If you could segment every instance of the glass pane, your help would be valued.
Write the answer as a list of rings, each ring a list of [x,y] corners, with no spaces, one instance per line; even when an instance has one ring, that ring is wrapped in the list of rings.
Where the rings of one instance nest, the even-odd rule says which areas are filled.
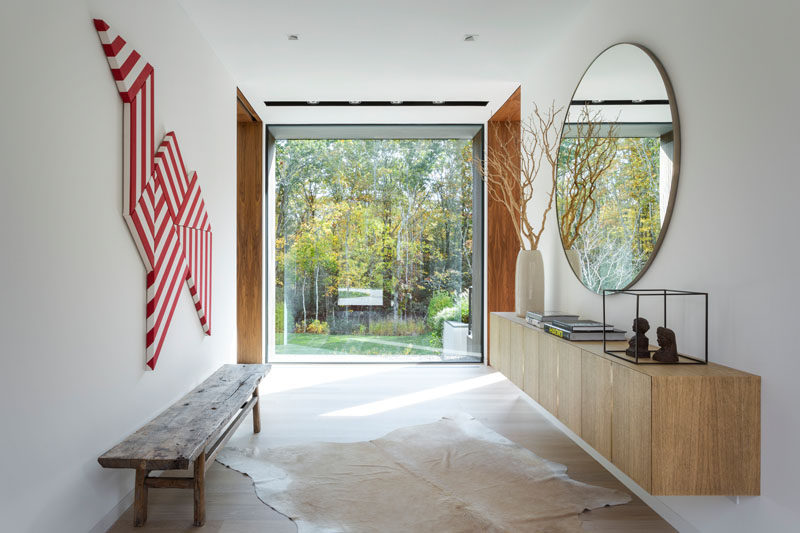
[[[642,270],[652,255],[660,233],[668,201],[672,170],[669,158],[664,156],[666,147],[657,136],[634,138],[617,138],[615,142],[615,155],[609,166],[596,181],[588,201],[582,203],[572,202],[581,207],[571,214],[575,222],[567,232],[562,226],[562,240],[573,239],[568,251],[576,254],[575,261],[569,256],[571,265],[585,286],[598,293],[605,289],[619,289],[628,285]],[[575,179],[568,157],[581,143],[585,144],[593,140],[562,139],[558,171],[557,203],[559,212],[562,216],[570,211],[565,209],[566,195]]]
[[[282,140],[276,142],[275,243],[276,269],[274,343],[270,361],[480,361],[480,354],[469,352],[470,292],[472,284],[473,173],[470,162],[472,142],[455,139],[327,139],[323,140]]]

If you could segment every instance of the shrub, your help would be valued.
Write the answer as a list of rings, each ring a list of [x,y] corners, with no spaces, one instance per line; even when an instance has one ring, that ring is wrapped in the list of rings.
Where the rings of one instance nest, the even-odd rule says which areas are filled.
[[[463,323],[467,323],[469,318],[469,300],[468,293],[465,291],[459,295],[457,300],[452,306],[444,308],[435,315],[432,322],[431,329],[432,344],[438,346],[442,346],[443,328],[445,321],[459,321]]]
[[[306,331],[307,333],[318,334],[328,334],[330,330],[327,322],[321,322],[315,319],[307,326]]]
[[[428,310],[427,321],[429,328],[434,329],[434,324],[435,318],[440,311],[446,308],[454,306],[454,302],[452,296],[447,291],[436,291],[431,298],[428,305]]]
[[[327,334],[331,331],[327,322],[321,322],[315,319],[311,322],[306,324],[305,320],[295,324],[295,333]]]
[[[426,329],[425,321],[418,319],[411,318],[397,321],[389,318],[378,320],[372,320],[369,325],[369,334],[379,336],[401,336],[420,335],[425,333]]]

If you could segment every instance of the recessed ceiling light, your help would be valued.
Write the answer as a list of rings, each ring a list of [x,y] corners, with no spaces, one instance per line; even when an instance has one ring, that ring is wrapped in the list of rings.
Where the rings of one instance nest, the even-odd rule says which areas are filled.
[[[296,41],[300,38],[298,34],[289,34],[288,36],[287,34],[287,39],[290,41]]]
[[[605,100],[601,99],[594,99],[593,98],[592,103],[598,104],[603,102]]]
[[[310,105],[316,105],[320,102],[316,100],[310,100],[306,102]]]
[[[357,105],[361,103],[361,101],[359,100],[351,100],[348,102],[352,105]]]
[[[432,103],[436,105],[439,105],[444,104],[444,100],[433,100]]]
[[[632,103],[642,103],[646,100],[642,99],[631,99]]]
[[[393,100],[389,102],[394,105],[399,105],[403,103],[403,101],[401,100]]]
[[[472,42],[476,41],[479,35],[477,34],[465,34],[463,40],[466,42]]]

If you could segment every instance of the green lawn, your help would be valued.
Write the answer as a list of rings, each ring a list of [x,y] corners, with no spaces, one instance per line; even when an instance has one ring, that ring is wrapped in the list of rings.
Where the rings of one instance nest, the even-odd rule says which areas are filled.
[[[431,355],[441,353],[441,348],[431,345],[431,334],[411,336],[338,335],[332,335],[301,333],[291,333],[289,337],[289,344],[284,345],[276,343],[276,354],[342,354],[365,355]],[[281,338],[277,341],[282,342],[282,334],[278,333]]]

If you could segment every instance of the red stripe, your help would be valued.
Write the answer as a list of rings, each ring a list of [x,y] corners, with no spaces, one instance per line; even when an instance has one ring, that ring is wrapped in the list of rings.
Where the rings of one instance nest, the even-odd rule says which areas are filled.
[[[141,151],[139,155],[140,159],[140,167],[141,183],[148,183],[148,174],[146,171],[149,163],[147,160],[147,141],[146,137],[147,125],[147,109],[149,102],[146,88],[141,91],[141,103],[140,114],[141,124],[137,131],[140,137],[140,143]]]
[[[189,191],[189,195],[187,195],[180,219],[186,226],[196,228],[191,219],[198,201],[199,196],[197,193],[196,187],[190,187]]]
[[[137,62],[141,55],[135,50],[133,50],[121,67],[118,69],[111,69],[112,75],[115,80],[119,81],[123,81],[127,76]]]
[[[174,130],[167,135],[171,135],[175,140],[175,145],[177,153],[177,156],[179,160],[181,169],[183,169],[183,175],[186,176],[186,167],[183,161],[181,153],[178,147],[176,135],[175,136]]]
[[[160,339],[156,348],[153,358],[146,364],[153,370],[158,358],[170,323],[177,305],[179,292],[176,292],[175,296],[169,304],[170,309],[165,323],[165,327],[160,335]]]
[[[154,164],[154,150],[155,146],[154,135],[154,103],[155,99],[154,84],[154,70],[150,79],[150,100],[151,104],[149,109],[150,113],[150,151],[149,149],[150,158],[149,175],[152,175]]]
[[[129,145],[128,149],[129,177],[130,184],[129,193],[129,198],[130,204],[129,208],[132,211],[139,200],[138,195],[138,177],[136,173],[136,142],[137,120],[136,106],[138,105],[138,98],[130,102],[129,113],[130,120],[129,129]]]
[[[105,53],[108,57],[112,57],[116,56],[119,51],[125,44],[125,40],[121,36],[117,36],[111,44],[102,44]]]
[[[200,225],[200,229],[206,231],[210,231],[210,227],[208,223],[208,215],[203,201],[203,219]]]
[[[169,280],[169,285],[166,294],[163,295],[170,298],[165,302],[165,306],[161,308],[155,323],[155,328],[164,332],[160,335],[161,339],[158,348],[159,349],[168,328],[179,294],[179,288],[175,290],[177,284],[181,283],[186,274],[185,265],[177,267],[174,273],[171,280]],[[162,281],[162,287],[164,286],[163,283],[166,279]],[[160,327],[163,322],[163,328]],[[176,245],[175,250],[178,250]]]
[[[196,197],[199,201],[199,205],[197,208],[196,213],[197,213],[193,222],[192,227],[199,228],[197,229],[202,229],[199,224],[201,218],[204,213],[204,203],[202,199],[201,191],[199,191],[199,185],[198,190]]]
[[[154,262],[154,254],[152,236],[147,233],[138,212],[134,211],[131,216],[131,219],[135,227],[141,243],[142,243],[150,270],[152,270]]]
[[[205,312],[208,328],[207,335],[211,336],[211,308],[212,300],[211,296],[212,292],[212,286],[211,282],[212,278],[212,246],[213,236],[211,232],[207,232],[208,240],[208,248],[206,253],[208,258],[208,269],[206,273],[206,277],[208,281],[208,289],[206,295],[206,306]]]
[[[176,139],[172,136],[172,142],[167,144],[167,151],[169,156],[169,160],[174,170],[174,176],[175,182],[179,189],[179,205],[183,203],[186,191],[186,187],[185,183],[187,179],[185,167],[182,164],[180,157],[180,150]]]
[[[104,20],[100,19],[93,19],[94,26],[97,31],[107,31],[109,28],[109,26]]]
[[[167,238],[169,239],[162,253],[162,259],[156,269],[158,272],[163,274],[168,275],[170,268],[174,265],[176,261],[180,262],[180,257],[178,256],[179,248],[179,244],[173,239],[171,233]],[[156,300],[160,300],[165,286],[166,276],[162,277],[156,292],[155,297]],[[169,258],[166,258],[168,252],[170,253]]]
[[[120,92],[123,102],[130,102],[134,98],[145,82],[148,76],[153,73],[153,68],[148,62],[145,66],[127,92],[121,93]]]
[[[168,154],[168,145],[165,140],[160,147],[158,155],[162,162],[162,166],[165,173],[164,180],[168,185],[171,192],[171,198],[172,202],[171,209],[174,218],[178,219],[178,215],[181,205],[181,200],[178,189],[177,189],[175,180],[169,167],[169,164],[167,160]]]

